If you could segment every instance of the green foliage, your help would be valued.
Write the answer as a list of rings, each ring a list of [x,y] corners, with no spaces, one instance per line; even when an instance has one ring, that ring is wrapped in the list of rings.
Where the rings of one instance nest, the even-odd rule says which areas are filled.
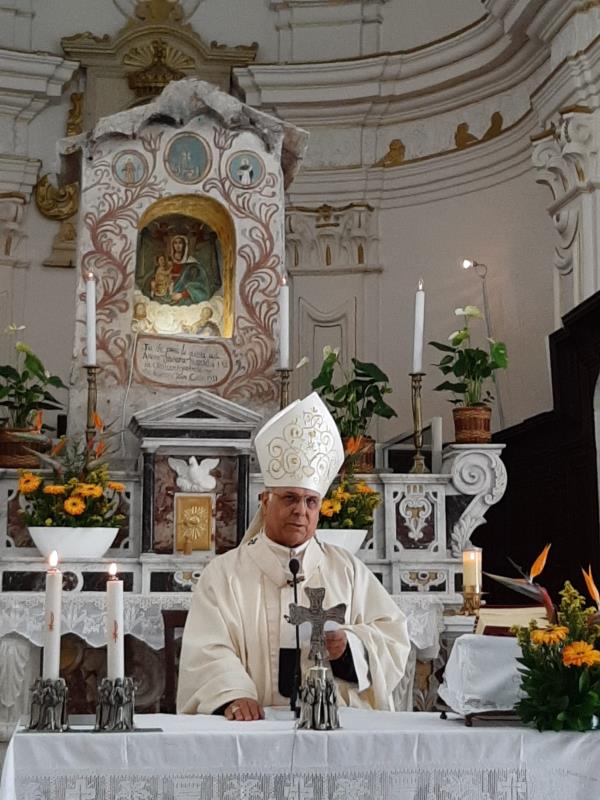
[[[332,415],[342,437],[358,437],[366,433],[373,416],[378,416],[388,419],[398,414],[384,401],[384,395],[391,392],[388,376],[377,366],[373,363],[351,359],[352,368],[344,369],[340,361],[339,352],[326,346],[323,353],[324,359],[319,374],[312,380],[311,387],[319,393]],[[339,372],[342,382],[335,381]]]
[[[449,336],[449,343],[428,342],[444,354],[436,365],[444,376],[449,375],[453,380],[446,380],[435,387],[435,391],[448,391],[460,396],[450,400],[454,405],[475,406],[487,405],[494,399],[489,390],[484,391],[484,385],[495,370],[507,368],[508,362],[506,344],[489,339],[489,350],[471,346],[471,333],[469,327],[469,319],[483,319],[480,311],[474,306],[468,306],[464,309],[456,309],[455,314],[464,316],[464,327]]]
[[[523,654],[518,660],[521,665],[521,688],[526,695],[517,705],[516,710],[523,722],[533,724],[540,730],[573,730],[580,731],[589,730],[592,725],[592,718],[600,715],[600,653],[597,649],[600,628],[595,622],[596,608],[585,608],[585,600],[567,581],[561,593],[562,599],[558,614],[558,625],[546,630],[538,630],[533,623],[529,628],[517,628],[518,639]]]
[[[0,420],[0,424],[13,428],[27,428],[32,426],[35,413],[39,411],[61,409],[62,405],[47,388],[67,388],[59,377],[51,375],[46,371],[41,361],[24,342],[16,342],[15,348],[17,352],[16,365],[0,365],[0,404],[5,410],[5,416]]]
[[[382,500],[380,493],[370,487],[363,481],[356,482],[351,476],[345,475],[338,484],[331,487],[327,494],[322,501],[318,527],[335,529],[358,528],[368,528],[372,525],[374,509],[381,504]]]

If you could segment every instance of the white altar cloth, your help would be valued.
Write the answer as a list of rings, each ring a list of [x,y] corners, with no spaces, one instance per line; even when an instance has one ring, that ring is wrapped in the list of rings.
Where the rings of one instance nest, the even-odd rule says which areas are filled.
[[[10,743],[2,777],[0,800],[156,800],[428,800],[590,800],[600,795],[600,733],[541,733],[518,725],[465,727],[460,719],[440,720],[437,714],[374,712],[341,708],[342,730],[329,732],[295,731],[293,721],[228,722],[223,717],[151,715],[137,716],[137,724],[145,727],[162,726],[163,732],[116,734],[70,733],[63,734],[15,733]]]

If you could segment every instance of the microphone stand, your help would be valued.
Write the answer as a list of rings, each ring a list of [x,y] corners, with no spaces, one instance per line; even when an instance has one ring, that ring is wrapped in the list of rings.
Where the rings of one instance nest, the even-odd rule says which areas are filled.
[[[299,625],[296,625],[296,656],[294,662],[294,667],[292,687],[290,699],[290,707],[297,719],[300,714],[300,709],[297,703],[297,699],[299,691],[300,675],[300,657],[301,653],[300,648]],[[298,605],[297,577],[301,563],[295,557],[289,560],[289,568],[292,575],[292,580],[294,599],[294,603]]]

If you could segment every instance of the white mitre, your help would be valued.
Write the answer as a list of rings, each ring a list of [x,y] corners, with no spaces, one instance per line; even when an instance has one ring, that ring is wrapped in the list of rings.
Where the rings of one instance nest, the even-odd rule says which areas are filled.
[[[265,488],[288,487],[308,489],[316,492],[323,498],[344,461],[344,451],[338,429],[330,413],[318,394],[314,392],[302,400],[296,400],[271,418],[255,436],[255,446]],[[261,507],[251,523],[243,541],[253,537],[262,527]]]

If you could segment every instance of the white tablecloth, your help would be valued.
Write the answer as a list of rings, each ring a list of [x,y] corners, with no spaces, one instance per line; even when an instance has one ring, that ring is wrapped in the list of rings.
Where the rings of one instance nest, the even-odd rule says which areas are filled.
[[[439,695],[450,708],[462,715],[496,711],[511,711],[522,696],[517,658],[521,653],[520,648],[515,638],[466,634],[456,640],[445,668],[443,684],[438,689]]]
[[[191,601],[191,593],[164,593],[149,595],[125,593],[124,606],[124,630],[155,649],[164,647],[164,632],[161,609],[188,609]],[[63,592],[61,633],[74,633],[94,647],[104,646],[106,640],[105,624],[106,602],[104,592]],[[437,655],[439,644],[439,634],[443,628],[443,603],[437,598],[415,594],[394,596],[394,600],[407,616],[409,636],[420,656],[426,658],[433,658]],[[11,633],[19,633],[37,646],[43,645],[44,595],[39,593],[7,592],[0,594],[0,638]]]
[[[163,727],[163,732],[116,734],[70,733],[62,734],[16,733],[11,741],[2,778],[0,800],[146,800],[386,800],[585,800],[600,797],[600,733],[542,733],[517,726],[467,728],[456,719],[441,720],[435,714],[370,712],[341,709],[342,730],[324,733],[294,730],[293,721],[264,721],[252,723],[233,723],[219,717],[150,715],[136,718],[138,725]]]

